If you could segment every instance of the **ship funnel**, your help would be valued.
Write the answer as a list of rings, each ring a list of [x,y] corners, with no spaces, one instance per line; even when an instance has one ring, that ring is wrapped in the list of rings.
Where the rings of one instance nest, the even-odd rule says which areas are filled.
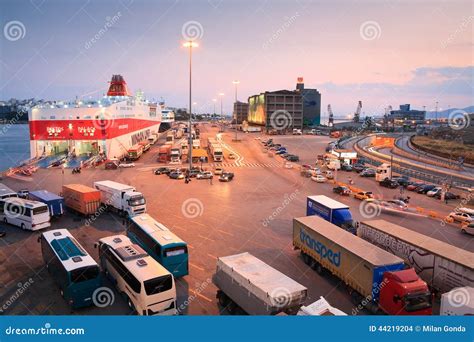
[[[110,84],[109,89],[107,93],[107,96],[130,96],[127,86],[127,85],[122,75],[113,75]]]

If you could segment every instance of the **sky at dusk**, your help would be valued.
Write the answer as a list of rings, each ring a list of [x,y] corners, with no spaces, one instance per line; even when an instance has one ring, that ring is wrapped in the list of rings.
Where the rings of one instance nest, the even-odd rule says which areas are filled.
[[[322,113],[329,102],[337,116],[353,113],[360,99],[363,103],[363,112],[381,114],[388,105],[395,107],[402,103],[410,103],[416,108],[433,109],[437,100],[440,108],[456,107],[461,108],[474,104],[473,28],[474,12],[472,1],[447,0],[443,1],[358,0],[312,1],[206,0],[180,1],[122,0],[114,1],[0,0],[0,99],[23,98],[66,99],[100,97],[105,93],[112,74],[122,74],[132,91],[143,90],[148,98],[164,99],[169,106],[186,108],[188,99],[188,51],[181,46],[186,37],[196,39],[200,46],[193,51],[193,97],[198,112],[213,112],[213,98],[223,91],[224,110],[229,114],[234,97],[233,79],[239,79],[238,98],[246,101],[248,96],[268,90],[294,89],[297,77],[304,77],[306,87],[317,88],[322,94]]]

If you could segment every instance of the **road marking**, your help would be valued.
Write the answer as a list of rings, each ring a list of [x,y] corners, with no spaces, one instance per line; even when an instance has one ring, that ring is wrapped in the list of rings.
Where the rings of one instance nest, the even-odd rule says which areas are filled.
[[[219,258],[211,254],[207,254],[208,256],[217,260]]]
[[[231,233],[218,229],[216,230],[224,234],[226,234],[233,237],[234,235]]]
[[[192,263],[189,263],[189,265],[202,271],[205,271],[205,269],[196,265]]]
[[[198,235],[198,237],[211,241],[214,242],[216,241],[207,237],[201,236],[203,235]]]
[[[200,297],[201,298],[206,300],[207,301],[212,303],[213,301],[209,298],[194,290],[190,289],[189,290],[190,292],[196,296]]]

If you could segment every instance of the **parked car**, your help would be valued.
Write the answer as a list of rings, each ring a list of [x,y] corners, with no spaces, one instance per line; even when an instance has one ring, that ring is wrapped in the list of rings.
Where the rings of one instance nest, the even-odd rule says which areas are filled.
[[[197,176],[200,172],[200,170],[196,169],[192,169],[188,172],[188,176],[191,178],[197,177]]]
[[[406,187],[411,184],[408,177],[404,176],[400,176],[402,177],[394,177],[391,179],[397,181],[400,186]]]
[[[352,166],[354,171],[355,170],[358,173],[362,172],[364,170],[368,168],[362,164],[357,163]]]
[[[289,161],[293,162],[297,162],[299,161],[299,157],[295,155],[289,155],[285,158]]]
[[[323,183],[327,181],[327,180],[324,176],[320,175],[316,175],[311,177],[312,180],[319,183]]]
[[[278,150],[280,151],[276,151],[275,154],[278,155],[284,154],[288,152],[285,150]]]
[[[437,186],[429,184],[425,184],[416,189],[416,192],[421,194],[425,194],[429,191],[435,188]]]
[[[453,212],[452,212],[447,216],[457,222],[466,223],[464,222],[471,223],[473,220],[474,222],[474,215],[465,212],[455,211]]]
[[[167,167],[160,167],[156,169],[155,168],[154,173],[156,175],[168,174],[170,173],[170,169]]]
[[[331,170],[327,170],[323,172],[323,175],[328,179],[334,179],[334,175],[332,171]]]
[[[333,188],[333,192],[340,195],[344,195],[349,196],[351,192],[350,189],[344,186],[338,186]]]
[[[283,153],[279,155],[281,157],[286,159],[286,157],[287,157],[291,154],[285,153]]]
[[[229,153],[228,158],[229,159],[235,159],[236,158],[235,154],[231,153]]]
[[[411,184],[406,187],[407,190],[410,191],[414,191],[418,188],[426,184],[424,183],[419,182],[415,182]]]
[[[135,163],[133,162],[125,161],[127,162],[121,162],[118,166],[121,168],[130,168],[135,167]]]
[[[168,175],[170,179],[175,179],[179,180],[180,179],[184,179],[185,177],[184,173],[183,173],[179,171],[175,171],[168,174]]]
[[[379,183],[380,186],[389,188],[393,189],[398,188],[399,185],[397,181],[392,180],[388,178],[386,178],[380,182]]]
[[[214,170],[214,175],[220,175],[224,172],[223,168],[219,167],[215,167]]]
[[[220,175],[219,180],[221,182],[228,182],[234,179],[234,173],[230,172],[224,172]]]
[[[440,187],[436,187],[426,193],[427,196],[430,197],[434,197],[436,194],[440,193],[441,195],[442,188]]]
[[[364,200],[373,198],[373,193],[369,191],[362,191],[353,194],[354,198],[361,200]]]
[[[22,198],[23,199],[27,199],[29,196],[29,190],[25,189],[23,189],[17,192],[18,197]]]
[[[376,173],[377,172],[373,169],[368,168],[366,169],[361,172],[360,171],[360,176],[365,177],[375,177]]]
[[[453,200],[461,198],[460,197],[460,196],[451,192],[445,192],[445,199],[449,200]],[[438,192],[434,197],[437,199],[441,199],[441,192]]]
[[[474,235],[474,223],[470,223],[464,222],[461,227],[461,231],[466,234]]]
[[[209,179],[213,178],[213,176],[212,172],[208,171],[204,171],[199,173],[198,173],[196,177],[198,179]]]
[[[345,163],[341,165],[341,170],[345,171],[349,171],[349,172],[353,170],[352,166],[349,164],[345,164]]]

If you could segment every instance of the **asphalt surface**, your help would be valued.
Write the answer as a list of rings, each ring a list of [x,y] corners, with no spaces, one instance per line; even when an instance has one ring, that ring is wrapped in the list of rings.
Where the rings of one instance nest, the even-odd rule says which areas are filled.
[[[95,181],[109,179],[133,185],[146,196],[149,213],[188,243],[190,256],[190,274],[182,279],[177,280],[178,302],[182,314],[201,315],[227,314],[218,306],[215,296],[217,290],[210,280],[215,269],[217,257],[244,252],[251,253],[308,288],[307,305],[323,296],[333,305],[351,315],[353,306],[344,284],[332,276],[322,277],[305,265],[297,252],[292,248],[292,218],[305,216],[307,195],[325,194],[349,205],[356,221],[365,219],[359,209],[360,201],[332,194],[332,184],[319,184],[301,176],[297,168],[287,169],[280,157],[271,157],[262,152],[262,145],[256,138],[258,134],[239,133],[240,142],[233,142],[234,132],[224,132],[221,137],[230,150],[225,151],[225,157],[232,150],[237,159],[223,161],[224,168],[235,173],[235,179],[228,183],[193,179],[188,185],[181,180],[172,180],[165,176],[154,176],[151,171],[157,164],[157,145],[141,158],[134,169],[108,170],[85,169],[80,175],[72,175],[68,169],[63,175],[59,169],[39,170],[30,184],[9,179],[1,181],[13,188],[45,189],[59,193],[62,184],[79,183],[90,185]],[[7,235],[0,239],[0,283],[5,285],[0,288],[0,303],[8,304],[4,312],[8,314],[76,314],[80,315],[131,314],[124,300],[116,293],[113,305],[104,308],[92,307],[71,312],[50,276],[45,270],[37,240],[38,232],[21,231],[18,227],[0,225]],[[87,227],[83,218],[69,214],[53,222],[52,228],[67,228],[97,261],[98,256],[93,244],[102,237],[124,232],[123,220],[112,214],[106,213],[100,216]],[[474,252],[474,237],[462,234],[456,225],[441,225],[439,221],[427,218],[394,214],[381,213],[379,217]],[[330,138],[321,136],[275,136],[273,141],[283,143],[291,153],[300,155],[300,164],[314,164],[317,155],[322,154]],[[379,187],[374,180],[361,178],[357,174],[340,171],[337,176],[339,181],[346,181],[350,175],[358,187],[371,191],[382,198],[393,198],[399,191]],[[458,203],[452,202],[448,205],[422,195],[410,193],[412,204],[448,214]],[[217,135],[217,128],[202,124],[201,139]],[[12,300],[20,285],[28,282],[30,278],[34,281],[23,294]]]

